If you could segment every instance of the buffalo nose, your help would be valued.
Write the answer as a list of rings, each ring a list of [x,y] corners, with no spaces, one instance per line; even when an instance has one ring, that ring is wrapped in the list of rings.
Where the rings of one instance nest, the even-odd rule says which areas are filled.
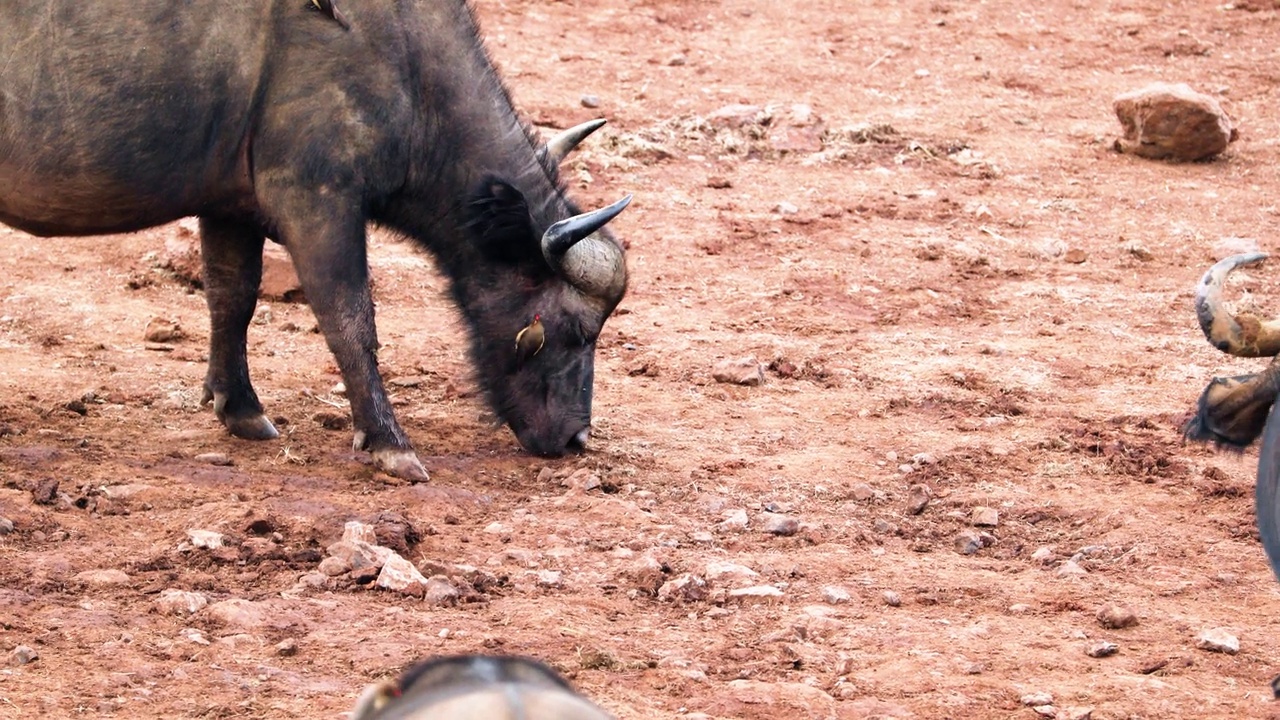
[[[574,452],[582,452],[586,447],[590,434],[590,427],[583,429],[571,437],[567,444],[567,450]]]

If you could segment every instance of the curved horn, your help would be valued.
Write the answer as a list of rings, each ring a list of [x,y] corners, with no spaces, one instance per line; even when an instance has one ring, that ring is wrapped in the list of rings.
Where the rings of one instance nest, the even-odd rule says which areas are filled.
[[[1251,313],[1243,313],[1234,317],[1222,307],[1222,285],[1228,275],[1237,268],[1256,264],[1269,257],[1263,253],[1249,253],[1229,257],[1218,262],[1204,275],[1198,287],[1195,300],[1195,306],[1200,325],[1208,341],[1222,351],[1238,357],[1270,357],[1280,354],[1280,319],[1263,320]]]
[[[606,207],[571,217],[556,223],[547,229],[542,238],[542,251],[547,262],[574,285],[589,295],[600,297],[612,297],[621,293],[626,279],[625,262],[621,248],[615,242],[595,236],[596,232],[624,210],[633,198],[631,194]]]
[[[541,159],[557,167],[580,142],[607,123],[603,118],[583,123],[568,129],[554,136],[540,152]]]

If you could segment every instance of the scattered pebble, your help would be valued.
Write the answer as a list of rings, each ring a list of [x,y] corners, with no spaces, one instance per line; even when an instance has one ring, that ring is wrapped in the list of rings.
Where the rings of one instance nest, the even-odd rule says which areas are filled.
[[[1087,255],[1085,251],[1077,248],[1074,248],[1067,251],[1063,256],[1064,261],[1071,264],[1083,264],[1087,259]]]
[[[167,589],[160,594],[155,603],[157,608],[162,614],[173,615],[192,615],[206,607],[208,603],[207,599],[202,593],[173,589]]]
[[[983,546],[983,541],[979,534],[971,530],[966,530],[961,531],[954,540],[954,545],[957,552],[964,555],[972,555],[979,551]]]
[[[238,598],[233,598],[209,604],[203,615],[210,617],[228,627],[242,629],[256,629],[265,625],[269,614],[264,604]]]
[[[159,317],[150,319],[146,325],[144,331],[144,341],[152,343],[169,343],[184,339],[185,333],[176,322]]]
[[[721,529],[727,531],[740,531],[746,529],[748,525],[748,517],[745,509],[734,509],[724,513],[724,520],[716,525]]]
[[[1115,643],[1108,641],[1098,641],[1089,645],[1086,649],[1086,653],[1089,657],[1098,658],[1108,657],[1115,654],[1119,651],[1119,646]]]
[[[717,382],[747,386],[758,386],[764,383],[763,367],[754,357],[745,357],[743,358],[722,360],[713,367],[712,376]]]
[[[666,65],[674,67],[677,67],[686,65],[688,60],[686,55],[679,53],[667,58]]]
[[[793,536],[798,532],[800,525],[799,521],[792,517],[770,513],[765,513],[763,517],[762,529],[765,533],[787,537]]]
[[[866,483],[859,483],[850,489],[850,497],[857,502],[865,502],[875,498],[875,492],[873,487]]]
[[[1239,652],[1239,641],[1237,637],[1229,632],[1224,628],[1215,628],[1202,631],[1197,638],[1196,643],[1197,648],[1212,652],[1216,652],[1234,655]]]
[[[298,650],[298,646],[296,640],[292,638],[288,638],[274,645],[275,652],[278,656],[285,657],[291,657],[297,654]]]
[[[231,457],[224,453],[214,452],[197,454],[193,459],[198,462],[216,466],[229,466],[233,465],[233,461]]]
[[[78,582],[88,585],[106,586],[123,585],[130,582],[130,577],[123,571],[116,569],[98,569],[84,571],[75,575],[73,579]]]
[[[1086,575],[1087,571],[1075,561],[1068,559],[1061,564],[1055,572],[1059,577],[1078,576]]]
[[[575,471],[562,481],[561,486],[582,491],[590,491],[601,487],[602,483],[600,476],[594,471],[588,468],[581,468]]]
[[[1031,605],[1024,603],[1016,603],[1009,606],[1008,611],[1010,614],[1017,615],[1023,615],[1031,611]]]
[[[1058,715],[1058,712],[1056,707],[1052,705],[1038,705],[1031,708],[1038,715],[1045,718],[1056,719]]]
[[[197,548],[207,549],[211,550],[220,548],[224,546],[224,538],[223,534],[213,531],[197,529],[189,529],[186,533],[192,545]]]
[[[971,524],[977,527],[997,527],[999,520],[999,513],[995,508],[985,507],[975,507],[971,513]]]
[[[730,590],[728,594],[729,599],[745,603],[748,602],[766,602],[782,598],[784,593],[776,587],[766,585],[755,586]]]
[[[890,590],[885,590],[882,595],[885,604],[891,607],[898,607],[902,604],[901,596],[897,592]]]
[[[592,94],[585,94],[580,97],[580,102],[583,107],[592,109],[600,107],[601,101],[599,96]]]
[[[1096,614],[1097,621],[1105,628],[1112,629],[1120,629],[1130,627],[1138,624],[1138,618],[1132,610],[1126,607],[1115,604],[1110,604],[1100,608]]]
[[[707,187],[714,189],[727,189],[732,187],[732,182],[728,177],[722,176],[708,176],[706,183]]]
[[[323,559],[318,566],[318,571],[329,577],[335,577],[346,574],[352,570],[352,564],[345,558],[331,555]]]
[[[461,593],[447,577],[442,575],[434,575],[427,579],[423,591],[423,601],[433,606],[450,606],[456,604]]]
[[[905,511],[910,515],[918,515],[922,513],[927,506],[933,495],[931,488],[923,484],[914,484],[909,488]]]
[[[0,517],[0,536],[11,534],[15,528],[13,521],[5,517]]]
[[[1033,552],[1031,556],[1032,560],[1043,565],[1052,563],[1055,557],[1055,552],[1050,548],[1046,546],[1042,546]]]
[[[10,656],[15,664],[20,665],[25,665],[35,661],[40,657],[37,651],[30,647],[25,645],[18,645],[13,650]]]
[[[1116,141],[1115,150],[1148,158],[1187,162],[1205,159],[1221,153],[1238,137],[1230,119],[1213,97],[1195,91],[1186,84],[1153,83],[1141,89],[1117,96],[1112,104],[1125,135]]]
[[[1025,706],[1031,707],[1051,705],[1053,702],[1053,696],[1047,692],[1035,692],[1022,695],[1020,701]]]
[[[690,573],[684,573],[664,583],[658,590],[658,599],[666,601],[693,602],[705,599],[707,592],[707,585],[704,579]]]
[[[425,590],[427,579],[413,564],[399,555],[391,552],[383,564],[376,581],[378,587],[416,596],[422,596]]]
[[[837,586],[826,586],[821,591],[825,602],[832,605],[848,603],[852,600],[851,595],[845,588]]]
[[[536,573],[536,584],[541,587],[557,589],[563,587],[563,574],[561,571],[549,570],[541,570]]]
[[[708,563],[705,569],[705,577],[708,581],[722,585],[739,585],[755,581],[760,578],[760,574],[751,568],[736,563],[712,561]]]
[[[782,215],[796,215],[799,211],[799,207],[789,202],[784,201],[776,204],[773,209],[775,213]]]

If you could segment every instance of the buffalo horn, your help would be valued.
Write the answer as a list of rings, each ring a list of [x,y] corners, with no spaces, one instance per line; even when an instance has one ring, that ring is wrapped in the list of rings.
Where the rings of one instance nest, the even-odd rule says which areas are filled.
[[[579,143],[606,123],[605,119],[597,119],[577,125],[558,134],[548,141],[542,151],[543,159],[554,166],[558,166]]]
[[[1249,253],[1229,257],[1218,262],[1205,274],[1198,287],[1195,300],[1196,312],[1202,329],[1209,342],[1222,351],[1238,357],[1271,357],[1280,354],[1280,320],[1264,320],[1251,313],[1243,313],[1233,316],[1222,307],[1223,284],[1227,276],[1238,267],[1255,265],[1268,257],[1263,253]]]
[[[542,236],[542,250],[546,261],[571,283],[590,296],[607,297],[621,293],[626,277],[624,257],[621,248],[616,243],[593,235],[625,209],[632,199],[630,194],[622,199],[606,207],[571,217],[550,226]]]

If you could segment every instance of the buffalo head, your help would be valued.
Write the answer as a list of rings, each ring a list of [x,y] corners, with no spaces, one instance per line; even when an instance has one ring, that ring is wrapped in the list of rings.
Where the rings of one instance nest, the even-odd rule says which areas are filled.
[[[1212,442],[1241,451],[1262,436],[1255,492],[1256,512],[1260,536],[1274,572],[1280,577],[1280,419],[1275,408],[1280,385],[1280,363],[1275,358],[1280,352],[1280,320],[1260,318],[1250,313],[1230,314],[1222,305],[1222,285],[1228,274],[1236,268],[1261,262],[1267,256],[1259,252],[1230,257],[1215,264],[1202,279],[1196,295],[1196,309],[1201,327],[1209,341],[1220,350],[1239,357],[1273,357],[1271,363],[1260,373],[1212,380],[1201,395],[1196,413],[1184,428],[1185,438]]]
[[[582,213],[558,191],[548,197],[532,197],[507,179],[488,177],[472,198],[471,236],[485,257],[480,270],[454,285],[455,295],[472,328],[472,354],[486,395],[497,416],[511,427],[521,445],[531,452],[550,457],[583,450],[590,433],[595,346],[604,323],[626,293],[627,277],[623,248],[604,226],[629,205],[630,196],[595,211]],[[604,123],[598,121],[572,129],[551,140],[539,153],[539,170],[554,178],[556,165],[577,142]]]

